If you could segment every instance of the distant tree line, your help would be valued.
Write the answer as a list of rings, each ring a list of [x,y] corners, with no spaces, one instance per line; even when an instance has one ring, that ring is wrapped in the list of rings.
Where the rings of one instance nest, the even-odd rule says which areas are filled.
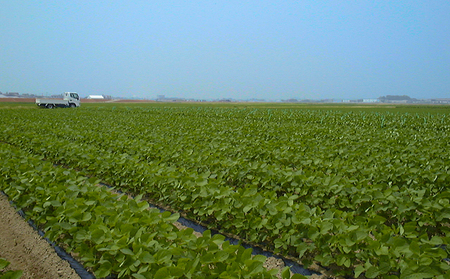
[[[381,101],[386,101],[393,100],[400,101],[404,100],[409,101],[415,100],[415,99],[410,97],[406,95],[385,95],[387,96],[382,96],[378,98]]]

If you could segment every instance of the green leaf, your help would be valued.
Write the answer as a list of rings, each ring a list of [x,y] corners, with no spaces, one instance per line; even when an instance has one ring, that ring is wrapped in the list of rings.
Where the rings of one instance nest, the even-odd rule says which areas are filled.
[[[304,253],[308,250],[309,246],[307,243],[303,242],[300,243],[296,246],[297,252],[298,253],[300,258],[304,255]]]
[[[248,272],[252,274],[256,274],[262,272],[264,269],[263,265],[260,261],[248,260],[245,263],[246,267],[247,265]]]
[[[83,214],[83,218],[82,216],[81,221],[85,222],[90,220],[92,218],[92,214],[89,212],[84,212]]]
[[[2,275],[0,274],[0,279],[18,279],[23,275],[23,271],[21,270],[17,270],[15,271],[8,271]]]
[[[427,243],[428,243],[432,245],[439,245],[443,244],[442,238],[438,236],[433,236],[430,241],[426,242]]]
[[[168,267],[163,267],[161,268],[155,273],[154,278],[156,279],[160,279],[171,278],[171,275],[169,271]]]
[[[324,234],[333,229],[333,223],[327,221],[323,221],[320,225],[321,230],[320,231],[321,234]]]
[[[179,278],[183,276],[185,271],[184,269],[174,266],[170,266],[169,269],[169,271],[170,275],[176,277],[174,278]]]
[[[286,246],[286,242],[284,240],[280,239],[275,239],[274,242],[275,248],[277,248],[281,247]]]
[[[215,261],[220,262],[222,262],[228,259],[230,255],[228,255],[230,254],[224,251],[220,250],[216,252],[215,257]]]
[[[91,235],[91,238],[94,243],[98,244],[102,243],[105,238],[103,230],[97,229],[93,231]]]
[[[201,257],[201,262],[207,264],[215,262],[216,260],[215,256],[213,252],[208,252]]]
[[[172,213],[174,214],[170,214],[170,216],[165,218],[165,220],[169,222],[173,222],[177,221],[180,217],[180,214],[178,213]],[[168,212],[167,210],[166,212]]]
[[[370,226],[374,226],[382,224],[386,221],[386,218],[382,217],[382,216],[377,215],[371,219],[370,220],[368,224]]]
[[[252,208],[253,206],[251,204],[247,204],[249,205],[244,206],[243,211],[245,213],[249,212]]]
[[[99,278],[103,278],[111,274],[112,268],[111,262],[107,261],[103,261],[99,269],[98,269],[94,272],[95,276]]]
[[[246,261],[247,260],[251,259],[252,248],[248,248],[247,250],[246,248],[244,252],[243,252],[240,260],[242,263]]]
[[[360,265],[356,266],[354,270],[355,276],[354,276],[355,278],[359,277],[359,275],[365,271],[365,270],[364,266]]]
[[[154,263],[155,261],[154,257],[148,252],[146,251],[142,253],[139,258],[142,263]]]
[[[285,267],[282,271],[281,275],[282,279],[289,279],[291,276],[290,269],[289,267]]]
[[[416,273],[408,275],[399,277],[402,279],[418,279],[431,278],[436,274],[430,273]]]
[[[365,276],[368,278],[373,278],[377,277],[379,273],[377,267],[373,266],[372,266],[365,272]]]
[[[10,264],[11,263],[6,260],[2,258],[0,258],[0,270],[4,269],[5,268],[10,265]]]
[[[127,248],[124,248],[119,250],[124,254],[133,256],[134,255],[133,251]]]
[[[147,279],[147,277],[141,274],[135,273],[131,275],[133,276],[133,277],[137,279]]]
[[[432,264],[433,260],[431,258],[424,256],[422,257],[421,257],[419,261],[420,265],[424,266],[428,266]]]

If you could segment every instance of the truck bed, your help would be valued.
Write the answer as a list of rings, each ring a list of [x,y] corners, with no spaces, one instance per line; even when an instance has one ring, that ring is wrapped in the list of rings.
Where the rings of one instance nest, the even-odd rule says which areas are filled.
[[[64,104],[68,104],[68,102],[67,100],[59,99],[53,99],[49,98],[47,99],[36,99],[36,104]]]

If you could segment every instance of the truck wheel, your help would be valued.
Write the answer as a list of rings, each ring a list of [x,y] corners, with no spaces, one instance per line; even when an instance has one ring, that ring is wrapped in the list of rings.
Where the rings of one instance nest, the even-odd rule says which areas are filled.
[[[70,103],[69,106],[70,108],[74,108],[77,106],[73,103]]]
[[[53,109],[54,107],[54,105],[52,104],[48,104],[45,106],[49,109]]]

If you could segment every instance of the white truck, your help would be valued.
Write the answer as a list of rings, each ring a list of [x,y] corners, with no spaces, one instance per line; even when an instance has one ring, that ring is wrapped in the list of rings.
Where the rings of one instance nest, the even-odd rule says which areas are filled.
[[[68,107],[72,108],[81,106],[80,105],[80,99],[79,95],[75,92],[64,92],[63,97],[63,99],[36,99],[36,105],[40,107],[43,107],[51,109],[57,107]]]

